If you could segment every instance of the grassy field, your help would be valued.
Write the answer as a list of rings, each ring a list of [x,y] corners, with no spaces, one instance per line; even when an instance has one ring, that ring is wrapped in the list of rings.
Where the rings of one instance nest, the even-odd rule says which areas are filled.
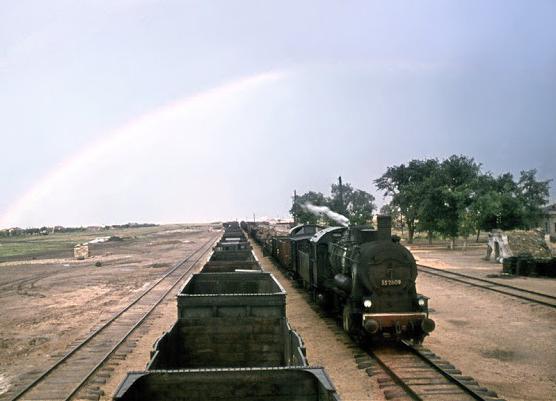
[[[118,236],[124,238],[138,237],[161,231],[185,227],[186,226],[162,226],[104,230],[96,231],[86,231],[63,233],[57,233],[46,235],[34,235],[0,238],[0,262],[10,260],[19,260],[37,258],[60,257],[69,257],[73,255],[73,247],[77,244],[92,240],[98,237],[113,236]]]

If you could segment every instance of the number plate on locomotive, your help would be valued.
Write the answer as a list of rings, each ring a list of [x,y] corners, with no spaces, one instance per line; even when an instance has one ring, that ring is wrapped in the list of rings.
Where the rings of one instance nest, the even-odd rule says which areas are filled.
[[[381,280],[381,285],[384,286],[396,286],[401,285],[402,281],[399,279],[385,279]]]

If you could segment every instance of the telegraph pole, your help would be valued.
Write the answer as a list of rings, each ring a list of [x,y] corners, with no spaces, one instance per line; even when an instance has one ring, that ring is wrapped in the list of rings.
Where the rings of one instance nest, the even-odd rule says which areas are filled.
[[[340,212],[340,213],[344,214],[344,209],[343,194],[342,177],[340,176],[338,177],[339,193]]]
[[[295,206],[297,203],[297,196],[296,191],[294,188],[293,199],[292,211],[294,211],[293,216],[294,220],[294,224],[297,224],[297,222],[295,210]]]

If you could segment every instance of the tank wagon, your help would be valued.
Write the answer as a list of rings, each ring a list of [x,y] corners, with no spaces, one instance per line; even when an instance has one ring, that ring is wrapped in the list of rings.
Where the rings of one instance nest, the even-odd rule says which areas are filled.
[[[117,390],[113,400],[118,401],[181,401],[185,399],[189,401],[219,401],[224,400],[263,401],[289,400],[294,401],[340,401],[339,396],[323,368],[317,368],[290,367],[286,368],[213,369],[169,371],[130,372]]]
[[[313,299],[324,309],[334,314],[341,320],[343,329],[357,339],[374,341],[382,339],[400,340],[405,339],[420,343],[435,327],[434,321],[428,316],[428,298],[417,293],[415,283],[417,272],[416,262],[412,255],[391,232],[391,221],[389,216],[377,216],[377,230],[367,226],[333,227],[323,228],[312,225],[298,226],[291,229],[289,239],[290,253],[289,264],[285,263],[283,258],[276,258],[284,269],[312,294]],[[270,253],[279,253],[278,249],[273,249]]]
[[[201,272],[193,275],[187,280],[177,297],[178,318],[172,328],[156,341],[151,352],[151,358],[145,372],[130,372],[115,394],[114,400],[220,400],[224,399],[245,400],[321,400],[340,401],[336,391],[322,368],[309,367],[302,339],[288,324],[285,311],[286,293],[272,274],[262,271],[251,250],[252,259],[234,249],[217,249],[213,254]],[[233,230],[235,225],[225,223],[225,232]],[[214,269],[228,269],[231,271],[214,273]],[[236,235],[241,239],[245,239],[243,232]]]

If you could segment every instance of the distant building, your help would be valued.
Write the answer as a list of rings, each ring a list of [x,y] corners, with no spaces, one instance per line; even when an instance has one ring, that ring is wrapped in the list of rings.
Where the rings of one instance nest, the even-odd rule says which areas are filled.
[[[556,239],[556,204],[553,204],[543,209],[546,215],[544,221],[544,227],[546,234],[550,235],[551,239]]]

